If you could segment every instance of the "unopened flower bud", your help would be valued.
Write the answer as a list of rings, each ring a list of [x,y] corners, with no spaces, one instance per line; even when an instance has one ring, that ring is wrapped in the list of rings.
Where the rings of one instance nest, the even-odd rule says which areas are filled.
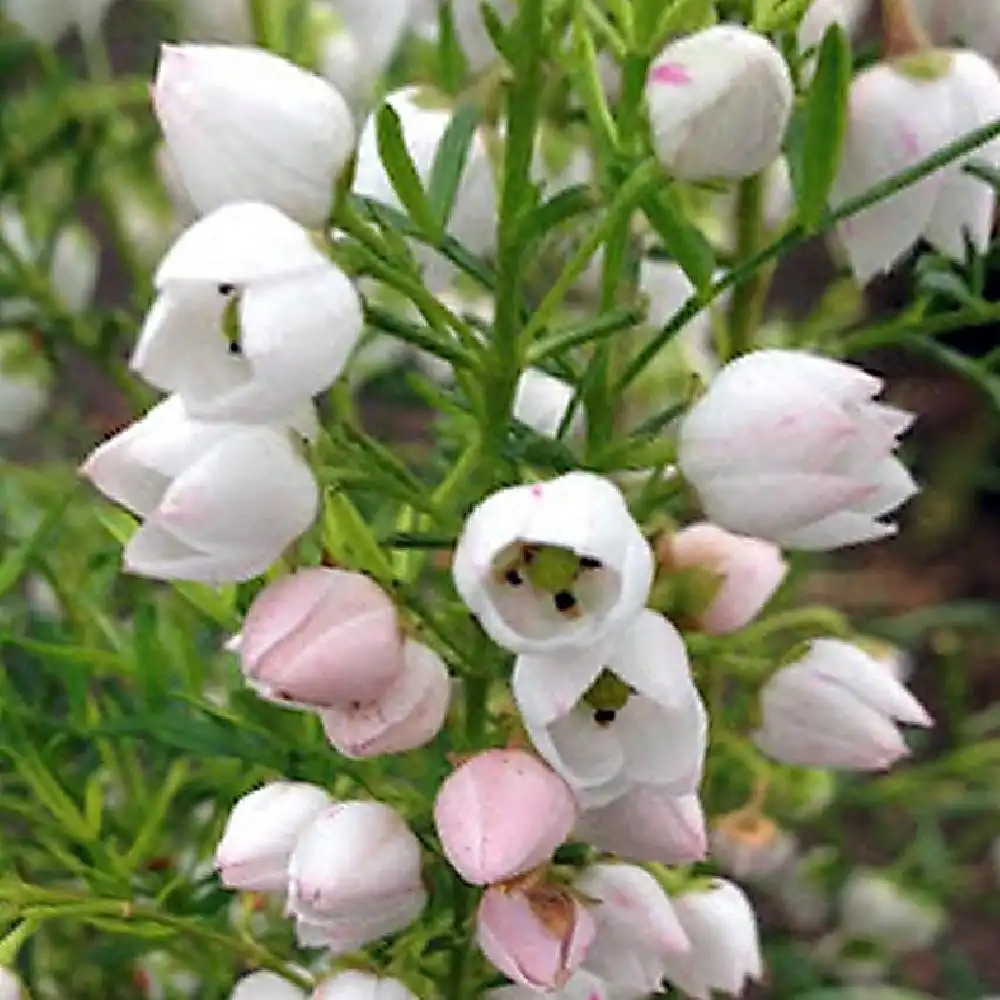
[[[243,977],[238,981],[230,995],[229,1000],[306,1000],[306,994],[282,976],[268,970],[259,970]]]
[[[690,950],[685,953],[675,953],[666,957],[665,977],[676,987],[697,1000],[708,1000],[714,990],[737,996],[742,994],[747,979],[759,980],[763,973],[756,918],[749,900],[737,886],[722,879],[716,879],[706,888],[695,888],[674,897],[673,901],[676,914],[690,943]]]
[[[346,756],[357,759],[404,752],[426,745],[437,735],[443,725],[450,699],[451,682],[446,665],[435,652],[423,644],[409,639],[404,646],[404,667],[401,674],[381,696],[372,701],[347,703],[322,711],[320,715],[326,735],[335,748]]]
[[[594,919],[581,903],[565,890],[552,886],[544,885],[522,889],[491,886],[484,894],[477,913],[477,939],[484,954],[493,965],[516,983],[541,991],[548,991],[561,988],[584,959],[596,933]]]
[[[371,974],[357,970],[350,969],[338,973],[319,983],[309,1000],[416,1000],[414,994],[398,980],[390,978],[381,978]]]
[[[525,751],[496,749],[481,753],[462,764],[446,779],[439,790],[434,809],[435,821],[444,852],[456,871],[469,883],[483,885],[504,881],[545,863],[568,837],[576,817],[576,808],[570,789],[555,773],[537,758]]]
[[[843,888],[840,901],[841,911],[841,930],[848,939],[868,941],[891,953],[901,953],[929,948],[940,933],[945,925],[945,913],[938,904],[907,889],[887,876],[872,870],[857,870],[852,874]]]
[[[277,581],[263,590],[251,605],[240,633],[231,643],[239,652],[243,673],[262,694],[274,700],[321,708],[371,702],[383,697],[404,670],[404,647],[394,603],[370,578],[358,573],[318,567],[301,570]]]
[[[795,841],[772,820],[754,809],[747,809],[725,815],[715,822],[710,836],[711,854],[723,870],[742,881],[758,881],[768,879],[790,860],[795,850]]]
[[[216,851],[215,864],[223,885],[233,889],[281,892],[287,887],[288,863],[299,836],[314,819],[330,806],[331,798],[323,789],[307,783],[276,781],[259,788],[240,799],[233,808]]]
[[[836,639],[814,639],[804,657],[780,669],[767,681],[761,696],[762,723],[753,736],[756,745],[774,759],[800,766],[852,770],[882,770],[910,752],[896,723],[929,728],[934,722],[915,697],[884,668],[856,646]]]
[[[779,548],[767,541],[729,532],[710,523],[704,522],[685,527],[665,541],[660,554],[669,568],[679,572],[670,581],[676,583],[679,611],[697,622],[706,633],[719,635],[739,630],[754,619],[781,583],[787,569]]]
[[[327,947],[337,954],[353,951],[369,941],[400,930],[417,918],[426,903],[426,892],[421,880],[420,843],[397,812],[382,803],[367,801],[336,802],[314,820],[298,839],[289,864],[289,912],[297,918],[299,943],[305,947]]]
[[[670,43],[653,62],[647,79],[646,92],[655,151],[662,165],[679,180],[702,181],[717,178],[739,179],[750,176],[766,168],[779,155],[795,92],[790,73],[781,53],[763,36],[737,25],[717,25]]]
[[[340,93],[326,81],[263,49],[236,46],[164,45],[153,91],[156,113],[187,190],[199,210],[206,213],[233,201],[262,201],[273,205],[305,226],[321,226],[326,220],[332,203],[334,180],[353,150],[354,128],[349,108]]]

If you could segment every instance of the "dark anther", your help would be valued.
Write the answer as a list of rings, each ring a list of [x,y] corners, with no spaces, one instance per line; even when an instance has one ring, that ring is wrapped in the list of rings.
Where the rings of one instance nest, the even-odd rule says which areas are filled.
[[[523,583],[523,579],[519,572],[515,569],[509,569],[505,574],[505,579],[508,584],[515,587],[519,586]]]
[[[218,285],[218,291],[220,295],[227,296],[233,294],[236,290],[236,285],[229,283],[222,283]]]
[[[528,546],[523,546],[521,552],[522,561],[526,564],[531,564],[533,561],[536,553],[535,549]]]
[[[616,711],[612,709],[601,708],[594,711],[593,716],[595,722],[600,725],[604,726],[613,722],[616,717]]]
[[[572,610],[577,605],[577,600],[571,592],[563,590],[554,594],[554,603],[557,609],[561,612],[566,612]]]
[[[241,347],[239,343],[235,341],[230,341],[228,345],[228,352],[233,355],[241,355],[242,351]]]
[[[588,556],[584,556],[579,559],[579,564],[582,568],[589,569],[596,569],[601,568],[602,564],[598,559]]]

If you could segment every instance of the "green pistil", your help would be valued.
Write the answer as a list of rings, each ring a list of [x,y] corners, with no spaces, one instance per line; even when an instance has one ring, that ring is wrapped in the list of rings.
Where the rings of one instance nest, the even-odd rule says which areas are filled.
[[[238,300],[234,295],[227,303],[222,320],[222,327],[223,335],[231,346],[238,349],[240,344],[240,330]]]
[[[535,588],[555,594],[570,590],[580,571],[580,559],[573,551],[556,547],[541,546],[537,548],[525,548],[522,555],[523,573]]]
[[[583,700],[597,712],[619,712],[625,705],[633,691],[619,678],[608,670],[603,670],[583,696]]]

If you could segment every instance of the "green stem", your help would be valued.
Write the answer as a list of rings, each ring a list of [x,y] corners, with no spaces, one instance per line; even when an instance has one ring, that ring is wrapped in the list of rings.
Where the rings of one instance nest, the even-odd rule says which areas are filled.
[[[835,210],[826,212],[816,227],[809,230],[798,224],[749,259],[732,269],[703,292],[692,294],[664,328],[659,331],[636,356],[619,381],[617,389],[622,392],[644,371],[661,349],[699,312],[714,301],[729,288],[736,287],[749,280],[757,271],[784,256],[801,243],[830,229],[838,223],[914,184],[940,169],[968,155],[1000,135],[999,119],[949,144],[910,168],[873,186],[858,196],[845,202]]]
[[[752,350],[761,319],[772,272],[770,267],[762,267],[735,289],[730,312],[726,350],[719,352],[725,362]],[[737,257],[739,261],[750,260],[758,254],[765,241],[764,206],[764,175],[759,173],[742,181],[739,186],[737,200]]]

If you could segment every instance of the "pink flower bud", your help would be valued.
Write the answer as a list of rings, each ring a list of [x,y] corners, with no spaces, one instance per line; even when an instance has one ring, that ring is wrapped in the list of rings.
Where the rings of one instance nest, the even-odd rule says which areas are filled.
[[[223,885],[232,889],[279,892],[286,888],[289,859],[299,836],[306,827],[331,804],[330,796],[321,788],[307,783],[275,781],[246,795],[237,802],[230,815],[216,852],[215,863]]]
[[[595,921],[586,909],[565,890],[550,886],[510,890],[495,886],[487,889],[482,898],[477,915],[477,939],[484,954],[493,965],[515,982],[539,991],[546,991],[561,988],[584,959],[596,933]]]
[[[421,879],[420,843],[401,817],[392,808],[378,802],[354,801],[334,804],[314,820],[297,841],[289,863],[289,912],[298,918],[299,941],[304,947],[325,946],[339,953],[355,950],[366,942],[401,929],[417,918],[427,899]]]
[[[320,715],[326,735],[335,748],[347,757],[358,759],[408,751],[425,745],[431,741],[441,729],[448,709],[451,691],[451,682],[446,665],[433,650],[415,641],[407,641],[404,651],[405,663],[403,671],[393,684],[378,698],[369,702],[354,702],[325,710]]]
[[[234,646],[239,651],[243,673],[264,696],[276,701],[325,708],[355,701],[366,702],[381,698],[404,669],[403,642],[394,605],[372,580],[360,574],[318,567],[299,571],[268,586],[253,602]]]
[[[669,561],[672,567],[681,570],[702,570],[715,577],[717,581],[714,592],[706,606],[695,610],[694,615],[703,630],[710,634],[725,634],[741,629],[754,619],[781,583],[788,568],[779,548],[772,543],[759,539],[731,533],[713,524],[705,522],[688,526],[675,534],[669,542]]]
[[[576,806],[568,786],[539,759],[522,750],[489,750],[465,762],[445,780],[438,793],[434,810],[435,821],[444,852],[456,871],[470,884],[483,885],[504,881],[544,864],[567,838],[576,818]]]

